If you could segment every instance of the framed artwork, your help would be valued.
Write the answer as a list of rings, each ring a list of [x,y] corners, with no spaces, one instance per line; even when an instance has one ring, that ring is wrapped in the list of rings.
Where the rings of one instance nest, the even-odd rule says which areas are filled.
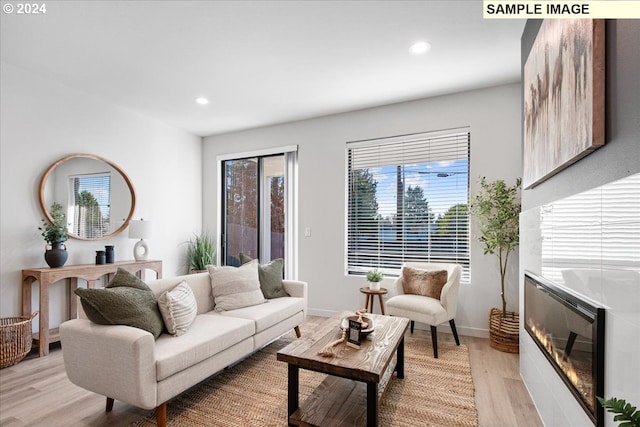
[[[532,188],[601,146],[605,143],[604,115],[605,87],[604,73],[605,65],[605,20],[552,20],[543,21],[524,66],[524,141],[523,188]]]

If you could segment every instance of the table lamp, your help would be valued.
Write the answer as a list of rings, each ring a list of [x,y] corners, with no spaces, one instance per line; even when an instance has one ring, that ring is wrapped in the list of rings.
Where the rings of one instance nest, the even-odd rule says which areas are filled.
[[[147,260],[149,257],[149,247],[147,243],[144,239],[146,238],[150,238],[152,234],[152,224],[150,221],[146,221],[141,218],[140,220],[132,220],[129,225],[129,238],[134,239],[141,239],[134,245],[134,257],[136,261]]]

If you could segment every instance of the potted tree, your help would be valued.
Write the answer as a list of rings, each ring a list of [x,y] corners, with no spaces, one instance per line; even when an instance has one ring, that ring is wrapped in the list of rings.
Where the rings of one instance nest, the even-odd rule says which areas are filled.
[[[481,188],[470,204],[470,212],[476,217],[479,227],[479,234],[478,239],[484,246],[484,253],[496,255],[499,262],[502,309],[492,308],[490,312],[489,324],[490,328],[490,345],[498,350],[515,353],[519,351],[518,333],[519,323],[518,313],[507,311],[507,303],[505,293],[505,279],[510,253],[519,245],[519,216],[521,209],[520,196],[521,181],[519,177],[513,186],[509,186],[502,180],[488,182],[484,176],[479,181]]]
[[[376,269],[372,270],[371,270],[367,273],[366,278],[369,283],[369,288],[372,290],[380,290],[380,283],[382,280],[384,276],[382,272],[381,272]]]
[[[51,205],[50,212],[52,222],[42,219],[43,224],[39,229],[46,242],[45,260],[51,268],[55,268],[63,266],[66,262],[68,257],[68,252],[64,243],[68,238],[68,232],[66,220],[62,205],[56,202]]]
[[[216,246],[212,237],[207,232],[203,232],[198,235],[194,234],[194,236],[188,243],[188,250],[187,254],[189,265],[189,272],[192,273],[202,272],[206,271],[206,266],[215,263],[216,259]]]

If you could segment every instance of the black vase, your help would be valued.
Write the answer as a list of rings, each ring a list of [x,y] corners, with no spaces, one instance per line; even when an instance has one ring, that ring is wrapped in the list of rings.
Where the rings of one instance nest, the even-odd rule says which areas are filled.
[[[105,251],[99,250],[100,251],[96,251],[96,262],[95,260],[96,265],[101,265],[106,263],[106,256]]]
[[[61,242],[55,242],[51,244],[51,249],[48,248],[48,244],[44,255],[46,263],[52,268],[56,268],[61,267],[66,263],[68,257],[68,253],[65,245]]]
[[[115,259],[114,245],[106,245],[105,247],[106,263],[114,263]]]

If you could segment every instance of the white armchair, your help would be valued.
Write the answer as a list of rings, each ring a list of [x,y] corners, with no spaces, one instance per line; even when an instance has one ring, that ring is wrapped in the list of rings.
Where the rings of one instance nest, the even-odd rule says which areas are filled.
[[[430,325],[433,345],[434,358],[438,358],[437,339],[437,326],[449,320],[456,344],[460,345],[454,320],[456,313],[461,272],[462,268],[459,264],[439,263],[408,262],[403,265],[414,268],[431,271],[440,270],[446,270],[448,274],[447,282],[442,289],[440,300],[430,297],[403,293],[402,275],[395,281],[389,292],[392,297],[387,300],[386,305],[388,314],[395,316],[409,317],[411,333],[413,333],[415,321],[421,322]]]

